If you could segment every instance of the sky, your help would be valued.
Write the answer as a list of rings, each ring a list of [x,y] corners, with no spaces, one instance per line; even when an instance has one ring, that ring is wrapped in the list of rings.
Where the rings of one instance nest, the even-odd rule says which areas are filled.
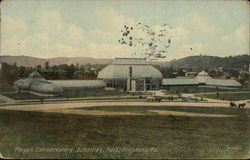
[[[137,57],[145,57],[144,53],[140,49],[119,44],[118,41],[121,37],[121,30],[124,25],[128,25],[133,26],[139,22],[154,27],[164,24],[171,24],[172,41],[164,60],[171,60],[193,55],[230,56],[241,54],[249,54],[250,46],[250,6],[249,2],[232,0],[231,1],[207,0],[112,0],[5,0],[1,2],[1,55],[22,55],[42,58],[61,57],[86,57],[101,58],[132,57],[134,52],[138,52]]]

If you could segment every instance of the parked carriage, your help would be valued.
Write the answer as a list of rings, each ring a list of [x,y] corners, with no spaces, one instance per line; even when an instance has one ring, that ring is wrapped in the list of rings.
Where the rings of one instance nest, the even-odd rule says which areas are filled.
[[[150,96],[148,97],[147,97],[146,101],[149,102],[161,102],[163,98],[160,96]]]

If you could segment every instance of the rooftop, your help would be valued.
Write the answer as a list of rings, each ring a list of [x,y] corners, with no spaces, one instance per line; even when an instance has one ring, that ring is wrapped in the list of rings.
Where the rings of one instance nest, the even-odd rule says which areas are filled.
[[[121,65],[146,65],[149,63],[147,63],[145,58],[117,58],[110,64]]]
[[[51,80],[48,82],[52,82],[54,84],[63,88],[70,88],[85,87],[104,87],[105,85],[105,83],[101,80]]]
[[[99,72],[98,77],[100,79],[128,79],[129,77],[129,71],[130,65],[115,65],[111,64],[103,69],[103,70]],[[132,78],[151,78],[162,79],[162,75],[161,72],[154,67],[150,65],[133,65],[132,68]]]
[[[132,68],[132,78],[144,78],[148,77],[153,78],[162,79],[162,73],[150,64],[147,63],[145,58],[116,58],[110,65],[105,67],[103,70],[98,73],[98,78],[101,79],[128,79],[129,77],[129,70],[131,66]]]
[[[214,85],[223,86],[236,87],[240,87],[241,85],[238,81],[230,79],[229,80],[215,79],[214,79],[210,78],[212,79],[207,79],[206,84],[207,85]]]
[[[203,70],[204,71],[199,72],[197,76],[209,76],[208,73]]]
[[[29,76],[29,78],[42,78],[41,74],[36,71],[32,72]]]
[[[162,84],[163,85],[198,85],[198,80],[194,78],[186,78],[180,77],[178,78],[169,78],[163,79]]]
[[[207,72],[203,71],[201,73],[200,71],[196,77],[197,80],[198,78],[199,83],[206,83],[207,79],[211,79],[211,78],[208,74]]]

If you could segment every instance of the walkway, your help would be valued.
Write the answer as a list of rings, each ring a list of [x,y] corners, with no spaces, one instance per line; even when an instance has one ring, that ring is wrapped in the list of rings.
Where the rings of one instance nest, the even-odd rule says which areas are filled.
[[[164,107],[171,106],[190,106],[195,107],[193,106],[202,107],[224,107],[228,108],[229,107],[228,103],[199,103],[195,103],[189,102],[191,103],[181,102],[165,102],[159,103],[139,102],[72,102],[68,103],[59,103],[41,104],[19,105],[14,105],[4,106],[0,107],[0,109],[13,110],[29,111],[46,112],[62,113],[67,114],[71,114],[92,115],[145,115],[147,114],[143,114],[134,112],[116,112],[102,111],[82,110],[78,108],[81,108],[85,107],[106,106],[125,106],[123,107],[130,106],[160,106]],[[250,104],[247,104],[246,108],[250,108]],[[176,115],[176,113],[168,113],[168,114],[172,114]],[[158,114],[166,114],[162,112]],[[191,114],[187,114],[188,117]],[[205,115],[199,115],[202,116],[207,116]]]
[[[0,95],[0,99],[6,102],[3,103],[8,104],[14,104],[16,101],[10,98],[3,95]]]

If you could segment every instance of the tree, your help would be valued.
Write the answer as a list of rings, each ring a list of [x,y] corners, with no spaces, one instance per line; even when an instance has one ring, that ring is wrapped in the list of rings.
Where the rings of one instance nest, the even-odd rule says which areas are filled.
[[[17,71],[18,67],[17,68],[17,63],[15,62],[14,61],[13,66],[14,71]]]
[[[9,71],[10,65],[8,63],[2,62],[1,67],[2,74],[3,73],[7,73]]]
[[[37,65],[35,68],[35,70],[38,70],[36,71],[41,72],[42,68],[42,66],[41,65]]]
[[[18,69],[18,77],[23,78],[25,78],[26,74],[26,67],[24,66],[20,66]]]
[[[17,72],[13,71],[9,72],[8,71],[5,75],[9,84],[9,85],[13,85],[16,80],[18,80],[18,77]]]
[[[58,70],[62,70],[67,71],[69,66],[66,64],[62,64],[58,66],[57,65]]]
[[[183,72],[183,69],[178,69],[177,72],[178,77],[179,76],[183,76],[181,77],[185,76],[185,72]]]
[[[67,75],[69,79],[73,79],[75,71],[76,71],[76,66],[75,68],[74,64],[72,64],[68,67],[67,74]]]
[[[49,69],[49,61],[46,61],[45,64],[45,70],[48,71]]]

